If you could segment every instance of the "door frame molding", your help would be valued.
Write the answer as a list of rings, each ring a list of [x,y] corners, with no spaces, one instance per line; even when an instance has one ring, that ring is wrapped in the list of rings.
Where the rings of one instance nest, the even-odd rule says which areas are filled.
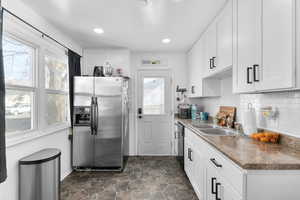
[[[135,70],[134,75],[134,82],[135,80],[134,88],[134,96],[133,111],[134,123],[135,145],[134,143],[135,149],[135,153],[138,157],[140,155],[139,148],[139,141],[138,128],[138,124],[137,111],[139,98],[138,95],[139,85],[138,87],[139,76],[139,72],[148,72],[153,71],[160,72],[164,72],[166,71],[170,73],[171,83],[170,82],[171,94],[171,113],[172,113],[170,126],[171,130],[171,134],[170,136],[172,144],[171,155],[175,154],[174,153],[174,138],[172,138],[172,134],[174,131],[174,125],[173,127],[174,121],[174,108],[175,102],[174,98],[175,92],[174,93],[175,88],[174,81],[174,72],[172,68],[170,67],[142,67],[140,68]]]

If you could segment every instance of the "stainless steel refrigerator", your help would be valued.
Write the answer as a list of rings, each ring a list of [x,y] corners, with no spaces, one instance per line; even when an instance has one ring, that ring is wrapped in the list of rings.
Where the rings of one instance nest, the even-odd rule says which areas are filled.
[[[126,137],[128,137],[129,114],[128,109],[128,79],[119,77],[89,77],[79,76],[74,78],[74,90],[73,127],[72,152],[72,164],[74,169],[81,170],[87,169],[102,170],[122,170],[124,161],[124,141]]]

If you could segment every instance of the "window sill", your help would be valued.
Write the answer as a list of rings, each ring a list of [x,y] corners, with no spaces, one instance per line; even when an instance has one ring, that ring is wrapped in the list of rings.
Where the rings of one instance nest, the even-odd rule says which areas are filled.
[[[57,132],[65,130],[71,128],[69,124],[61,124],[63,125],[58,125],[54,127],[48,128],[44,130],[37,130],[24,134],[10,137],[6,137],[6,148],[7,148],[23,143],[28,142],[32,140],[38,139],[38,138],[46,136],[57,133]]]

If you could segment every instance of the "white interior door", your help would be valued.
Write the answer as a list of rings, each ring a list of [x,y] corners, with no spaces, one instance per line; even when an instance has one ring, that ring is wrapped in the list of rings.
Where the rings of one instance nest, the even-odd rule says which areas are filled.
[[[172,128],[171,124],[172,118],[172,99],[171,74],[169,70],[140,70],[138,73],[138,93],[137,91],[138,99],[138,109],[137,121],[138,149],[138,155],[172,155],[172,143],[171,136]]]

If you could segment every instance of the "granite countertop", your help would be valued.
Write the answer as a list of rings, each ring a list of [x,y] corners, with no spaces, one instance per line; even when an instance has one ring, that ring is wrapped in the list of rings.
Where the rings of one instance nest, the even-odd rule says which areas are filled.
[[[174,118],[179,121],[194,132],[200,137],[217,149],[222,153],[229,158],[243,169],[252,170],[300,170],[300,153],[299,149],[293,148],[289,146],[282,144],[272,144],[255,141],[250,138],[246,136],[235,135],[233,136],[215,136],[203,134],[200,130],[193,125],[195,121],[188,119],[184,119]]]

